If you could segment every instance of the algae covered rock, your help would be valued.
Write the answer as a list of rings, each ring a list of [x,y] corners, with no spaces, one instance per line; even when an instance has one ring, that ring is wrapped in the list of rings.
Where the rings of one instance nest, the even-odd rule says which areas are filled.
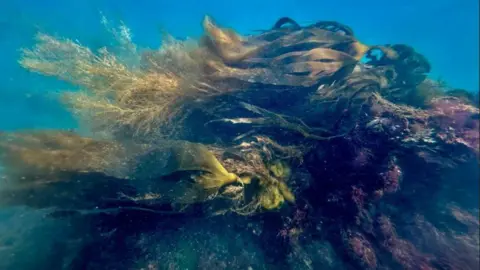
[[[39,34],[34,48],[23,50],[21,64],[25,68],[72,83],[82,90],[66,93],[66,104],[85,126],[88,137],[77,132],[43,131],[8,132],[0,134],[0,159],[6,181],[0,188],[1,207],[21,206],[54,211],[48,218],[87,220],[92,240],[84,244],[72,263],[78,269],[315,269],[319,268],[342,269],[471,269],[479,260],[472,255],[479,248],[473,232],[479,225],[473,218],[478,209],[478,165],[479,110],[467,92],[450,90],[440,82],[426,78],[431,68],[428,60],[411,46],[403,44],[364,45],[350,27],[334,21],[322,21],[304,26],[289,18],[280,18],[272,28],[255,35],[244,36],[218,25],[207,16],[203,22],[204,34],[199,40],[184,42],[168,39],[159,50],[139,50],[128,36],[119,43],[130,55],[127,60],[108,48],[95,52],[75,41]],[[444,256],[455,250],[465,250],[461,256]]]

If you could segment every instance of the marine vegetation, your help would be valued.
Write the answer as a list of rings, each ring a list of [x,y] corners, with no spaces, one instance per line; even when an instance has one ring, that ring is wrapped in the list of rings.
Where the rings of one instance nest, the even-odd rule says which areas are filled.
[[[479,144],[480,112],[473,95],[428,78],[431,66],[422,54],[407,44],[363,44],[350,27],[334,21],[322,21],[304,26],[287,17],[279,19],[271,28],[254,35],[244,35],[217,25],[211,17],[205,17],[203,24],[204,34],[200,39],[181,41],[165,35],[159,49],[141,49],[133,42],[128,27],[110,28],[118,44],[93,51],[76,41],[38,33],[36,46],[23,50],[19,62],[25,69],[71,83],[73,90],[60,93],[60,100],[73,112],[82,127],[78,130],[26,130],[0,133],[0,160],[5,184],[0,190],[0,205],[4,208],[21,206],[48,213],[46,219],[70,223],[73,231],[62,243],[70,248],[54,259],[61,269],[479,269]],[[10,259],[0,265],[11,268],[16,262]],[[52,267],[35,265],[35,270]]]

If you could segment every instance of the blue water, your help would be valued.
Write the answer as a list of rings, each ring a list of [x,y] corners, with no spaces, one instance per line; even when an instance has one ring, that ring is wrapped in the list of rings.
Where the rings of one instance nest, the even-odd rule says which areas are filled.
[[[47,91],[72,88],[55,80],[32,74],[24,70],[17,64],[20,48],[33,45],[33,36],[38,30],[80,40],[83,44],[93,47],[100,47],[110,42],[100,22],[100,11],[111,20],[124,22],[133,32],[135,42],[143,46],[158,47],[160,43],[160,31],[166,31],[177,37],[198,37],[201,33],[201,19],[206,14],[211,15],[220,25],[231,27],[242,33],[252,33],[256,30],[270,28],[278,17],[287,16],[305,24],[320,20],[335,20],[351,26],[360,40],[368,44],[405,43],[412,46],[430,60],[433,68],[431,78],[441,78],[453,87],[475,91],[479,90],[479,0],[458,0],[415,1],[411,0],[369,1],[305,1],[258,0],[230,1],[179,1],[75,0],[64,1],[52,0],[37,1],[31,0],[2,0],[0,4],[0,85],[0,130],[43,127],[60,128],[77,126],[69,114],[61,108]]]

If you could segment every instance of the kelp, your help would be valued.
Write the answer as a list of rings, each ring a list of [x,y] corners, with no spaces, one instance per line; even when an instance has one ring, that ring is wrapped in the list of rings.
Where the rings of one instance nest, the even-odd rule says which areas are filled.
[[[199,109],[213,97],[243,90],[259,84],[278,88],[291,87],[307,88],[320,84],[341,80],[353,72],[361,56],[378,46],[366,46],[357,41],[348,27],[334,22],[322,22],[295,30],[275,29],[257,36],[243,37],[231,30],[218,27],[210,18],[206,17],[203,24],[206,35],[197,43],[191,41],[179,42],[167,37],[159,50],[138,50],[124,25],[122,30],[112,30],[119,44],[119,48],[103,48],[95,52],[75,41],[57,38],[44,34],[37,35],[37,45],[31,49],[24,49],[20,63],[27,69],[64,80],[80,87],[80,91],[66,92],[63,96],[66,103],[86,126],[96,132],[105,132],[117,137],[133,137],[149,141],[181,133],[182,120],[188,119],[189,114]],[[401,68],[416,59],[422,58],[410,48],[395,45],[388,48],[380,60],[371,59],[370,63],[377,65],[391,65]],[[128,52],[128,57],[113,53],[118,49]],[[282,33],[274,38],[265,36],[276,32]],[[235,62],[231,58],[230,53],[237,54]],[[252,96],[253,101],[261,96]]]
[[[70,105],[87,123],[88,131],[103,131],[108,139],[86,138],[73,133],[46,131],[2,134],[0,142],[2,161],[9,184],[1,201],[11,205],[26,205],[39,208],[54,207],[83,214],[116,213],[106,228],[115,230],[127,224],[154,223],[155,218],[145,221],[144,214],[191,214],[199,218],[225,214],[225,220],[234,219],[236,229],[247,231],[264,245],[264,253],[276,266],[283,267],[291,260],[299,260],[298,269],[311,269],[319,256],[318,243],[330,243],[332,252],[343,258],[346,267],[363,269],[392,268],[447,268],[470,269],[479,260],[472,257],[479,245],[468,232],[479,227],[472,217],[478,212],[478,193],[471,187],[478,185],[479,109],[471,104],[471,95],[448,87],[444,83],[426,78],[431,68],[427,58],[406,44],[366,45],[359,41],[351,28],[338,22],[324,21],[304,26],[287,17],[279,19],[272,28],[257,35],[243,36],[230,29],[220,28],[207,16],[203,23],[205,32],[201,40],[181,42],[169,38],[159,50],[139,50],[128,37],[122,38],[125,29],[111,32],[120,39],[122,55],[105,48],[95,53],[75,42],[39,34],[39,44],[31,50],[25,50],[21,64],[28,69],[60,78],[81,87],[81,91],[69,93]],[[141,229],[134,226],[127,236],[143,250],[145,243],[134,238]],[[460,261],[446,254],[457,248],[466,251]],[[129,244],[123,252],[137,257]],[[123,232],[116,235],[117,243],[126,238]],[[138,213],[142,222],[129,218]],[[242,220],[242,215],[256,217]],[[220,226],[232,226],[226,221]],[[451,177],[463,172],[460,178]],[[79,261],[87,261],[79,254]]]
[[[245,103],[239,104],[248,111],[261,115],[262,117],[253,118],[219,119],[208,122],[207,124],[218,122],[237,124],[245,124],[250,125],[254,128],[260,129],[271,128],[282,129],[302,136],[306,139],[319,140],[328,140],[342,135],[330,136],[322,136],[318,134],[329,134],[329,131],[321,128],[311,128],[300,119],[291,116],[281,115],[253,105]]]
[[[173,204],[186,206],[214,199],[217,196],[234,200],[239,200],[238,205],[245,202],[245,196],[241,194],[245,186],[252,183],[252,178],[262,175],[259,188],[248,188],[253,197],[248,203],[254,200],[260,201],[259,206],[269,210],[280,207],[284,199],[293,203],[293,195],[284,183],[265,174],[266,169],[259,163],[249,171],[238,169],[233,173],[227,171],[210,149],[201,144],[184,141],[172,141],[164,140],[157,146],[95,139],[80,136],[70,132],[35,131],[20,133],[5,133],[1,139],[2,162],[9,185],[2,188],[2,202],[7,205],[22,204],[39,208],[49,207],[64,208],[75,210],[105,206],[126,205],[130,202],[134,202],[138,208],[147,205]],[[275,201],[263,202],[273,196]],[[230,166],[239,167],[234,162]],[[251,213],[257,210],[256,206]]]
[[[236,43],[236,47],[253,43],[257,48],[253,53],[247,54],[244,58],[273,58],[289,52],[298,51],[307,51],[316,48],[325,48],[336,49],[340,51],[357,42],[353,36],[353,32],[346,26],[336,22],[318,22],[312,25],[304,27],[299,26],[296,22],[289,18],[283,18],[278,21],[272,29],[256,36],[241,37],[236,33],[237,38],[230,40],[224,38],[225,36],[232,35],[232,30],[223,29],[215,25],[211,19],[207,17],[204,22],[204,25],[209,25],[205,29],[209,37],[217,47],[224,47],[223,50],[228,50],[227,47],[232,43]],[[284,28],[282,27],[285,22],[293,23],[297,27],[291,28]],[[359,55],[363,55],[364,52],[356,52],[352,56],[357,59]],[[216,39],[221,40],[219,43],[215,43]],[[348,53],[348,49],[342,52]],[[338,33],[343,30],[344,34]],[[353,47],[359,47],[354,44]],[[237,62],[241,62],[240,58]]]
[[[212,76],[223,80],[231,78],[245,82],[272,85],[302,86],[306,87],[314,85],[323,78],[333,76],[338,72],[347,73],[351,72],[358,61],[369,47],[359,43],[349,36],[340,35],[333,31],[325,30],[320,27],[316,28],[307,28],[289,32],[276,28],[272,31],[281,33],[273,38],[272,32],[249,38],[241,37],[230,30],[221,29],[206,17],[204,24],[207,35],[205,39],[212,53],[216,54],[222,61],[224,65],[217,65],[217,70]],[[239,54],[235,57],[228,54]]]
[[[417,85],[426,79],[427,75],[431,69],[430,63],[428,61],[423,55],[417,52],[410,46],[402,44],[398,44],[392,45],[388,44],[383,46],[376,46],[372,47],[372,50],[368,51],[366,56],[370,59],[367,63],[376,66],[392,66],[396,69],[397,76],[396,80],[397,84],[405,86]],[[372,56],[373,49],[378,49],[383,53],[379,58]]]

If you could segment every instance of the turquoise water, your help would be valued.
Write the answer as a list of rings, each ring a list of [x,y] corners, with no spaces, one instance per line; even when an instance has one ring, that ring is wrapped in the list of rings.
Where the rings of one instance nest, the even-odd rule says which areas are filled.
[[[404,43],[412,46],[427,57],[432,65],[431,78],[441,78],[455,88],[463,88],[473,92],[479,90],[479,17],[478,12],[479,4],[478,0],[397,1],[300,1],[198,1],[150,1],[122,1],[93,0],[63,1],[3,0],[0,9],[0,101],[0,114],[5,115],[15,115],[15,119],[8,117],[0,120],[0,130],[39,127],[75,127],[76,125],[66,112],[60,108],[52,98],[45,96],[45,91],[53,89],[68,89],[69,86],[30,73],[22,69],[17,63],[20,47],[31,47],[34,34],[39,30],[75,39],[93,48],[103,46],[110,42],[100,22],[101,12],[112,21],[123,21],[132,31],[136,43],[143,46],[156,48],[160,42],[160,30],[166,31],[179,38],[198,37],[201,33],[201,19],[206,14],[210,15],[221,25],[234,28],[241,33],[252,33],[256,30],[270,28],[279,17],[290,16],[303,25],[320,20],[332,20],[339,21],[352,27],[360,40],[368,44]]]

